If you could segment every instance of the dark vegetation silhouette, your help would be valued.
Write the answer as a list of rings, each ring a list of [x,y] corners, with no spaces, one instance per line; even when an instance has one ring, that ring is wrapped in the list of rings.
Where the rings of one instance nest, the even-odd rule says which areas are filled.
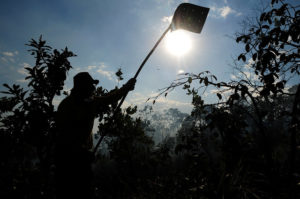
[[[183,87],[192,98],[193,112],[184,119],[175,137],[166,136],[159,144],[155,145],[150,133],[156,132],[149,120],[133,116],[138,112],[137,107],[130,107],[117,111],[115,116],[111,119],[117,103],[101,108],[98,113],[99,119],[99,131],[95,136],[106,135],[93,164],[94,179],[93,184],[93,194],[95,198],[261,198],[281,198],[294,199],[300,197],[300,159],[299,155],[300,93],[299,77],[300,47],[300,10],[282,1],[271,0],[272,7],[261,14],[254,23],[247,21],[244,32],[236,35],[236,41],[245,45],[245,51],[240,54],[234,64],[236,71],[236,79],[228,82],[221,82],[207,70],[198,74],[187,73],[167,87],[161,90],[160,94],[153,99],[153,104],[159,96],[165,96],[177,87]],[[76,56],[66,48],[60,51],[54,50],[40,37],[38,41],[32,39],[28,45],[36,60],[35,66],[28,68],[28,88],[22,88],[18,85],[4,85],[6,90],[0,100],[1,119],[0,124],[0,198],[55,198],[53,150],[56,132],[54,97],[63,93],[63,85],[71,66],[68,58]],[[201,98],[202,93],[214,88],[218,103],[208,104]],[[98,87],[95,94],[101,96],[109,93],[105,88]],[[297,85],[288,88],[287,82],[291,77]],[[122,80],[122,73],[119,69],[116,75]],[[171,110],[174,114],[178,116],[178,111]]]

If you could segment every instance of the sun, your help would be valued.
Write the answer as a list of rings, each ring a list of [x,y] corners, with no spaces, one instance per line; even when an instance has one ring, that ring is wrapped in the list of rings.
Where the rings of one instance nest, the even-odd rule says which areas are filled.
[[[186,31],[182,30],[177,30],[172,32],[171,32],[167,35],[166,42],[166,46],[168,51],[172,54],[180,57],[187,53],[191,48],[191,40]]]

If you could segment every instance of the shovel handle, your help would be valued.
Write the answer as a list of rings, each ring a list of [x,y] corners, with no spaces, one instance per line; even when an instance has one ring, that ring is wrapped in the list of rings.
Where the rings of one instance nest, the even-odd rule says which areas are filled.
[[[172,25],[173,24],[170,24],[167,29],[166,29],[162,35],[151,50],[143,61],[136,73],[134,77],[136,79],[142,69],[144,65],[152,54],[161,41],[165,36],[170,29],[171,29]]]
[[[151,50],[143,61],[136,73],[134,77],[134,79],[136,79],[142,69],[145,64],[156,48],[159,44],[166,34],[171,28],[171,23],[168,28],[167,28],[159,39]],[[128,91],[122,98],[117,107],[115,111],[121,107],[124,101],[128,94]]]
[[[136,73],[134,77],[136,79],[143,67],[147,61],[154,51],[161,41],[165,36],[170,29],[171,29],[172,23],[171,23],[159,39],[151,50],[143,61]],[[112,118],[113,117],[117,111],[122,105],[128,93],[128,91],[122,98],[117,107],[114,111]],[[102,134],[102,135],[96,145],[94,149],[94,155],[97,151],[97,149],[101,143],[103,139],[106,134]]]

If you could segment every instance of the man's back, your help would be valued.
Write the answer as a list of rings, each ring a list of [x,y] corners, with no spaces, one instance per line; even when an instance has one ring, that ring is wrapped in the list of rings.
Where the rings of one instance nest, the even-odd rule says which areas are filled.
[[[57,111],[57,116],[58,136],[59,144],[68,147],[78,147],[88,149],[92,149],[92,131],[95,117],[93,109],[92,102],[87,100],[79,99],[71,95],[63,100],[60,104]]]
[[[80,198],[90,198],[92,193],[91,186],[92,172],[90,167],[91,161],[91,155],[88,150],[92,148],[92,131],[94,120],[94,116],[91,103],[87,101],[79,99],[71,95],[63,100],[58,107],[56,121],[58,127],[56,149],[56,172],[57,194],[58,198],[69,198],[70,196]]]

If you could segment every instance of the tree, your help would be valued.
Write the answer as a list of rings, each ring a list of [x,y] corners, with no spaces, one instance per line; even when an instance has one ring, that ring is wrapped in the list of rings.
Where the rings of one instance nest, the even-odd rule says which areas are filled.
[[[263,84],[260,94],[268,101],[270,97],[274,99],[279,91],[281,94],[284,90],[287,79],[292,76],[299,76],[300,72],[299,64],[300,58],[300,13],[299,6],[294,6],[283,1],[273,0],[271,2],[273,9],[262,13],[256,25],[251,26],[248,32],[237,37],[236,41],[245,43],[245,52],[238,57],[245,61],[245,55],[252,56],[253,64],[252,66],[255,70],[255,74],[259,75],[260,80]],[[290,132],[290,167],[289,171],[292,190],[291,193],[291,197],[295,197],[295,181],[293,174],[295,171],[295,163],[297,139],[296,133],[299,132],[299,119],[300,109],[299,105],[300,97],[300,86],[299,84],[294,98],[294,102],[289,114],[286,115],[290,117],[289,133]]]
[[[61,52],[48,46],[41,36],[38,41],[33,39],[26,45],[30,47],[31,55],[34,55],[36,61],[34,66],[24,68],[28,71],[28,75],[25,79],[29,80],[27,91],[19,85],[15,85],[10,86],[6,84],[2,85],[8,90],[1,92],[7,95],[0,99],[0,103],[1,117],[0,121],[1,151],[2,162],[1,167],[1,172],[9,172],[8,179],[4,178],[1,180],[7,189],[2,193],[5,197],[14,196],[18,198],[35,197],[43,197],[40,195],[46,192],[49,187],[47,186],[50,169],[50,159],[51,141],[53,141],[55,129],[54,115],[55,113],[53,102],[54,97],[61,94],[68,71],[72,68],[68,59],[76,55],[66,48]],[[34,181],[33,175],[41,175],[45,178],[38,178],[38,181]]]
[[[160,94],[153,99],[155,100],[162,95],[166,95],[175,88],[181,86],[186,90],[188,95],[192,95],[194,108],[192,112],[194,120],[190,135],[184,135],[188,132],[182,132],[180,139],[185,139],[177,147],[177,151],[194,151],[199,145],[202,150],[198,150],[199,155],[203,156],[203,149],[206,157],[211,158],[203,141],[210,137],[209,135],[216,135],[222,159],[217,159],[217,166],[212,168],[216,169],[213,175],[201,178],[208,179],[213,187],[207,190],[214,190],[215,197],[251,197],[255,195],[262,197],[269,197],[294,198],[300,193],[295,188],[300,179],[291,174],[298,173],[299,161],[296,148],[299,143],[300,91],[299,84],[295,92],[287,92],[287,83],[289,79],[299,80],[300,18],[299,6],[294,6],[281,1],[272,0],[271,9],[263,13],[254,24],[248,24],[246,32],[237,34],[236,42],[242,42],[245,46],[245,52],[239,55],[236,62],[241,78],[227,82],[219,82],[216,77],[207,70],[198,74],[187,73],[167,87],[160,90]],[[202,98],[201,93],[212,87],[216,89],[217,104],[206,104]],[[244,70],[246,61],[247,69],[252,71],[250,78]],[[196,176],[196,168],[190,171]],[[238,177],[241,171],[246,175]],[[192,87],[194,82],[199,86]],[[259,178],[261,183],[257,187]],[[221,188],[215,191],[216,186]],[[246,188],[237,189],[238,186]],[[250,183],[245,183],[246,178]],[[259,172],[262,176],[258,176]]]

